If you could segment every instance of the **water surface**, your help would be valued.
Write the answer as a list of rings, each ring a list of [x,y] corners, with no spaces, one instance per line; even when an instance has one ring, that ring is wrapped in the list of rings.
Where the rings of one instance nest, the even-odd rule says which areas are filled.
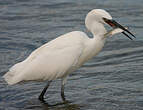
[[[71,74],[66,85],[65,92],[66,97],[72,103],[64,104],[58,104],[61,102],[60,93],[60,80],[56,80],[50,87],[46,96],[46,101],[50,104],[56,106],[48,106],[47,104],[43,104],[38,101],[37,98],[43,88],[46,84],[46,82],[34,82],[23,84],[18,84],[13,86],[9,86],[5,83],[1,77],[0,78],[0,109],[2,110],[6,109],[7,110],[39,110],[43,109],[56,110],[126,110],[143,110],[143,66],[143,35],[142,37],[143,24],[142,20],[143,16],[143,1],[141,0],[97,0],[27,0],[0,0],[0,76],[2,76],[5,74],[12,65],[25,59],[32,51],[38,47],[62,34],[72,31],[86,31],[84,24],[84,19],[87,13],[92,9],[97,8],[101,8],[105,9],[111,13],[114,18],[119,22],[130,27],[131,31],[134,32],[137,37],[134,41],[129,40],[121,34],[115,36],[107,40],[104,48],[100,54],[88,62],[83,65],[80,69]],[[91,37],[91,34],[88,35]]]

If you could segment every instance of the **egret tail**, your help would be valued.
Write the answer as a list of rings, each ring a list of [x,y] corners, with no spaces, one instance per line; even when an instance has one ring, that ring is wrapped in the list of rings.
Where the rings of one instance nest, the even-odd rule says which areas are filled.
[[[23,69],[23,67],[26,67],[22,64],[25,62],[21,62],[19,63],[18,63],[11,67],[10,69],[3,77],[5,80],[9,85],[13,85],[21,81],[23,80],[20,78],[21,76],[20,72],[21,73]]]

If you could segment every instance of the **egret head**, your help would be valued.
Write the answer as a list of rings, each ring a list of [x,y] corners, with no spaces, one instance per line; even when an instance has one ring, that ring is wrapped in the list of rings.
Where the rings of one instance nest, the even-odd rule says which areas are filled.
[[[106,11],[102,9],[94,9],[90,11],[87,15],[85,20],[85,24],[88,30],[92,32],[94,28],[95,31],[96,29],[96,33],[97,32],[101,31],[101,28],[103,32],[104,30],[103,24],[106,24],[112,27],[113,29],[118,28],[122,29],[123,31],[122,33],[127,37],[131,39],[132,41],[132,38],[127,34],[129,34],[134,37],[135,37],[129,30],[118,23],[114,20],[113,20],[111,15]],[[100,24],[102,25],[99,25]],[[126,32],[128,33],[125,33]]]

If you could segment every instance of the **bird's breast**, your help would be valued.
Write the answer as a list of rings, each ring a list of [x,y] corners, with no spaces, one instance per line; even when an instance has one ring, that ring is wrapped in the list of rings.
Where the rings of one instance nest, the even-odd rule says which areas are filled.
[[[85,62],[89,60],[98,54],[102,49],[104,45],[105,41],[101,40],[97,40],[95,41],[91,41],[87,44],[80,57],[79,60],[78,66],[80,66],[85,63]]]

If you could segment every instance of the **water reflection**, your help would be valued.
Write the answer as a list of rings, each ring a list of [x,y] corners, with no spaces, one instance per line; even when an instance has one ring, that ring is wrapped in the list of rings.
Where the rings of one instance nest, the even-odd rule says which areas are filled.
[[[40,101],[36,99],[31,99],[33,100],[27,101],[29,102],[24,105],[27,106],[23,109],[32,109],[32,110],[36,109],[37,110],[39,108],[41,110],[80,110],[80,105],[76,104],[74,104],[71,102],[58,102],[54,104],[51,104],[50,102],[50,104],[46,102],[45,103],[41,102]]]

